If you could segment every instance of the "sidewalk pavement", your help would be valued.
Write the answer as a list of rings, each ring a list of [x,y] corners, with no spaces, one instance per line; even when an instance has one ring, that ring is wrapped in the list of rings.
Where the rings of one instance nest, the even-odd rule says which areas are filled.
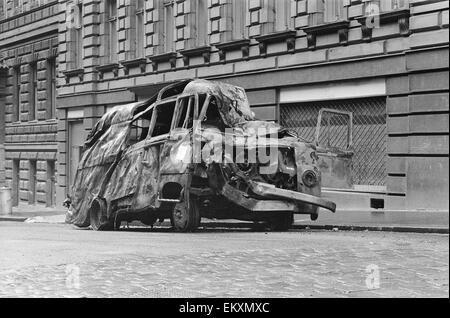
[[[411,232],[426,233],[449,233],[449,211],[420,211],[404,210],[400,211],[378,210],[341,210],[333,214],[322,210],[317,221],[311,221],[308,216],[302,215],[296,215],[295,222],[295,226],[299,228],[322,229],[363,230],[367,229],[379,231]]]
[[[34,221],[32,220],[40,221],[43,223],[64,223],[66,213],[67,209],[63,207],[57,207],[51,208],[39,205],[20,204],[18,207],[13,207],[13,211],[11,215],[4,215],[0,214],[0,221],[10,221],[17,222]]]
[[[428,233],[449,233],[448,214],[441,223],[426,223],[419,219],[415,221],[411,222],[411,217],[407,220],[402,218],[387,217],[371,219],[363,216],[366,212],[350,213],[343,211],[335,214],[327,213],[321,213],[317,221],[311,221],[308,215],[296,215],[294,220],[293,229],[307,229],[355,231],[362,231],[366,230],[377,231],[405,232]],[[49,208],[37,205],[32,205],[22,204],[17,207],[13,207],[13,215],[0,215],[0,221],[6,221],[36,223],[65,223],[65,215],[68,210],[62,207]],[[246,222],[235,220],[216,220],[202,219],[202,223],[209,228],[248,228],[253,226],[252,222]],[[170,226],[170,222],[163,222],[160,226]],[[408,212],[409,215],[415,212]]]

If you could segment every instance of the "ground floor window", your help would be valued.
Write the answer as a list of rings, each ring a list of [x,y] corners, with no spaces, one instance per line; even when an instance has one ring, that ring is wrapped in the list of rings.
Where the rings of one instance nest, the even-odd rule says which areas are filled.
[[[7,159],[8,170],[7,173],[7,181],[11,188],[11,192],[12,206],[16,207],[21,204],[40,205],[44,205],[48,207],[56,207],[56,159],[46,160],[41,160],[37,159],[24,160],[16,159]],[[44,153],[40,153],[39,155],[44,155]]]
[[[382,186],[386,186],[387,172],[386,168],[387,156],[386,97],[371,97],[367,98],[306,102],[290,104],[284,104],[280,106],[280,122],[283,126],[294,129],[303,137],[310,141],[314,141],[318,115],[320,108],[329,108],[333,109],[353,112],[353,145],[355,154],[353,158],[353,181],[355,185]],[[333,136],[335,143],[345,144],[345,140],[339,140],[346,138],[345,129],[343,125],[340,129],[336,123],[329,123],[330,127],[333,131]]]

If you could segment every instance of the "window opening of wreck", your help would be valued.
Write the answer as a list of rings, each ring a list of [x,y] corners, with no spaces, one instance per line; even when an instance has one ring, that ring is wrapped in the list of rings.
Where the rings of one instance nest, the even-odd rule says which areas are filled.
[[[204,115],[202,119],[202,125],[211,126],[219,128],[220,130],[224,130],[225,128],[221,119],[221,117],[218,108],[217,102],[214,96],[208,96],[209,98],[205,96],[201,97],[200,98],[200,105],[204,104],[202,112]]]
[[[176,101],[171,101],[160,104],[156,106],[156,122],[151,136],[154,137],[164,135],[169,133],[171,128],[172,121],[175,109]]]
[[[150,119],[143,118],[139,118],[139,119],[133,122],[131,126],[131,129],[128,141],[128,144],[131,145],[141,141],[145,139],[148,133],[150,125]]]
[[[196,96],[190,96],[188,97],[180,98],[178,102],[178,107],[175,122],[174,128],[190,129],[193,127],[193,123],[196,116],[195,111],[195,102]]]
[[[153,112],[153,109],[149,110],[151,111],[148,110],[137,116],[139,117],[136,119],[131,123],[131,127],[128,139],[128,145],[132,145],[141,141],[145,140],[148,135],[151,123],[152,116]]]

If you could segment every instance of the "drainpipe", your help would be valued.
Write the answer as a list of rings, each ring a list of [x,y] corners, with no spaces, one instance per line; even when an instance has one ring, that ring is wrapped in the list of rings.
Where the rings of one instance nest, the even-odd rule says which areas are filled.
[[[6,185],[5,180],[6,179],[5,174],[5,136],[6,132],[5,125],[6,127],[5,118],[5,106],[6,86],[7,68],[5,64],[0,59],[0,187],[4,187]]]

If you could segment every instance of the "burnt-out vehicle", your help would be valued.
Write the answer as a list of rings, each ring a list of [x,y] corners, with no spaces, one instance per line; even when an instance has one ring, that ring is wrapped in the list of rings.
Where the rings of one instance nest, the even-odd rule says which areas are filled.
[[[287,230],[292,224],[294,214],[309,214],[313,220],[317,219],[319,207],[335,212],[336,207],[334,203],[321,198],[321,175],[316,145],[303,140],[294,133],[274,123],[256,120],[243,89],[232,85],[195,79],[177,82],[162,89],[150,100],[113,108],[101,118],[89,135],[84,145],[83,154],[66,204],[69,208],[66,221],[81,227],[90,227],[95,230],[108,230],[117,229],[122,221],[139,220],[145,224],[152,225],[159,220],[169,219],[176,230],[184,232],[195,230],[200,224],[201,218],[224,219],[236,219],[264,223],[274,230]]]

